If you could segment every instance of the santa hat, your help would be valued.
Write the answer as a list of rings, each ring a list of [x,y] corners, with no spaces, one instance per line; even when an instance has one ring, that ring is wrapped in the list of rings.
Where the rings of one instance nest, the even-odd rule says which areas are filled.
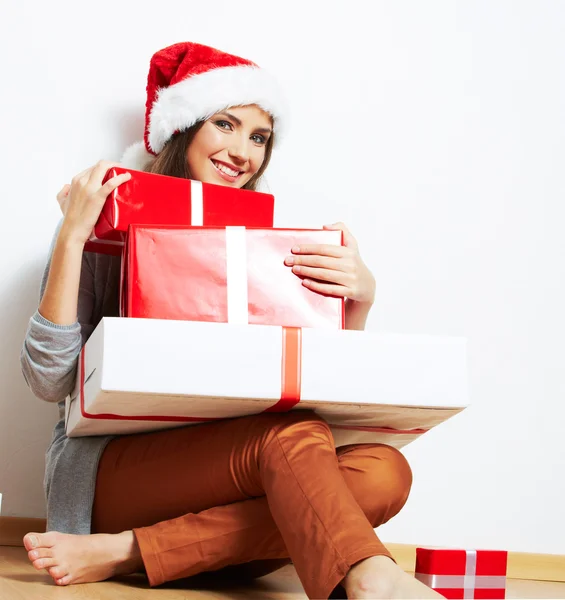
[[[281,90],[269,74],[250,61],[201,44],[185,42],[172,45],[155,53],[151,59],[148,77],[144,140],[128,147],[120,162],[127,168],[142,170],[148,166],[162,150],[169,139],[177,132],[182,131],[222,110],[234,106],[256,104],[272,116],[276,138],[280,138],[286,111]]]

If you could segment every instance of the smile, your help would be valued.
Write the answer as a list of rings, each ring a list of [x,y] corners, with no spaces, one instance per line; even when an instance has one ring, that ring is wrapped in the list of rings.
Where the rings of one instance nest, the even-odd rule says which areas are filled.
[[[224,179],[231,182],[235,182],[239,178],[243,171],[235,170],[220,162],[210,159],[213,165],[220,176]]]

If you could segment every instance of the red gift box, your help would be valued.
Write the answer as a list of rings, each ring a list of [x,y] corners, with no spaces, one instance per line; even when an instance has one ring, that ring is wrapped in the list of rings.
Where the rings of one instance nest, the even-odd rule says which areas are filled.
[[[203,227],[183,228],[170,226],[154,227],[132,225],[129,229],[122,269],[121,315],[125,317],[272,325],[343,329],[344,309],[343,299],[319,294],[303,286],[302,281],[284,262],[293,246],[308,244],[342,244],[342,232],[330,230],[250,229],[240,227],[212,228]]]
[[[505,593],[507,566],[507,551],[491,550],[465,550],[416,548],[416,560],[415,577],[448,599],[498,599],[505,598]]]
[[[85,247],[85,251],[120,255],[129,224],[195,226],[240,226],[269,228],[273,226],[274,197],[268,194],[174,177],[146,173],[117,167],[108,170],[103,182],[124,172],[130,172],[132,176],[130,180],[122,184],[109,195],[89,241]]]

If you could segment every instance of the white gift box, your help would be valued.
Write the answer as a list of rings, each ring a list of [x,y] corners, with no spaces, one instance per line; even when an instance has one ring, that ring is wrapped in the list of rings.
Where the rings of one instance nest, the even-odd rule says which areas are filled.
[[[388,334],[353,331],[202,322],[104,317],[81,352],[75,387],[66,404],[66,432],[69,437],[143,432],[273,411],[312,409],[332,426],[336,446],[352,443],[383,443],[401,447],[462,410],[468,405],[465,338],[439,336]]]

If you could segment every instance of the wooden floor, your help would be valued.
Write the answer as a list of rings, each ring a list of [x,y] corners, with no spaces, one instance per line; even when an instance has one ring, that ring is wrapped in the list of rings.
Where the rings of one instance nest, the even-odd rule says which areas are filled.
[[[246,585],[223,582],[186,582],[150,589],[144,577],[135,576],[99,583],[71,586],[63,588],[53,585],[50,577],[44,572],[37,572],[28,561],[26,551],[20,547],[0,547],[0,600],[64,600],[68,599],[83,600],[222,600],[305,600],[306,596],[292,567],[287,567],[273,574]],[[507,599],[565,599],[565,583],[539,582],[520,580],[509,580],[507,587]]]

